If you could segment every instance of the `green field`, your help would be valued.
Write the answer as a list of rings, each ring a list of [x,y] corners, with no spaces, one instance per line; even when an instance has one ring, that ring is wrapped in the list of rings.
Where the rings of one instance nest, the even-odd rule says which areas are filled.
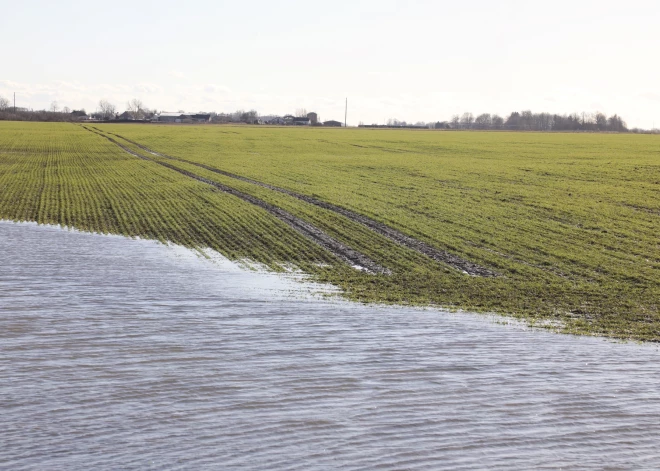
[[[660,238],[660,138],[647,135],[456,132],[390,130],[103,124],[89,125],[0,122],[0,218],[62,224],[86,230],[168,240],[191,247],[212,247],[233,260],[252,260],[277,271],[297,267],[318,280],[334,283],[351,299],[367,302],[431,305],[508,314],[565,331],[660,342]],[[254,182],[292,191],[361,215],[498,276],[471,276],[452,266],[404,245],[336,211]],[[385,270],[361,271],[275,214],[273,208],[307,224]]]

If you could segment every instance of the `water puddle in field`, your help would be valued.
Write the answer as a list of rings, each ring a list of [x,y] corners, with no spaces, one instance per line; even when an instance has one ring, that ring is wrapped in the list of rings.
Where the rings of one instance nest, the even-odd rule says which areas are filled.
[[[593,338],[562,336],[514,325],[501,325],[484,316],[402,308],[370,307],[324,298],[325,287],[298,283],[286,277],[246,271],[220,259],[208,261],[184,249],[146,241],[81,233],[36,225],[0,223],[0,469],[98,470],[123,469],[341,470],[536,469],[652,469],[660,463],[660,352],[655,345],[619,344]]]

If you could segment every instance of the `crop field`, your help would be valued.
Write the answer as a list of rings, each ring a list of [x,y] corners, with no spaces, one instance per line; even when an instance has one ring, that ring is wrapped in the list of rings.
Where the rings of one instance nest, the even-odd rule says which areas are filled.
[[[235,260],[252,260],[275,270],[296,267],[320,281],[330,282],[342,288],[348,298],[364,302],[430,305],[507,314],[562,331],[630,339],[660,341],[660,138],[646,135],[510,133],[168,125],[0,123],[0,218],[55,223],[86,230],[152,238],[193,247],[210,247]]]

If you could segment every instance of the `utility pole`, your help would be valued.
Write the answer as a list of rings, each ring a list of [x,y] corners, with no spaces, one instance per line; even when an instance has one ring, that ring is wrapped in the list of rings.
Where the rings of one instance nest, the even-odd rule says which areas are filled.
[[[346,97],[345,113],[345,127],[347,127],[347,99]]]

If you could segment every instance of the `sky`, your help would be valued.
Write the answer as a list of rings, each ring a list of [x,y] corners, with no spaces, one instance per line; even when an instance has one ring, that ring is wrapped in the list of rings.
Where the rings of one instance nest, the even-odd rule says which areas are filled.
[[[194,0],[143,0],[100,2],[72,0],[0,0],[0,95],[12,100],[15,91],[18,106],[44,110],[55,100],[61,108],[95,110],[100,99],[107,99],[123,112],[129,99],[138,98],[149,108],[165,111],[205,111],[230,112],[239,109],[256,109],[262,114],[289,114],[301,108],[317,112],[322,120],[343,120],[344,100],[348,97],[348,124],[383,123],[392,118],[410,122],[447,120],[462,112],[507,114],[528,109],[553,113],[596,112],[622,115],[630,127],[660,127],[660,4],[659,0],[581,0],[544,2],[515,0],[428,1],[424,0],[337,0],[330,2],[287,0]]]

